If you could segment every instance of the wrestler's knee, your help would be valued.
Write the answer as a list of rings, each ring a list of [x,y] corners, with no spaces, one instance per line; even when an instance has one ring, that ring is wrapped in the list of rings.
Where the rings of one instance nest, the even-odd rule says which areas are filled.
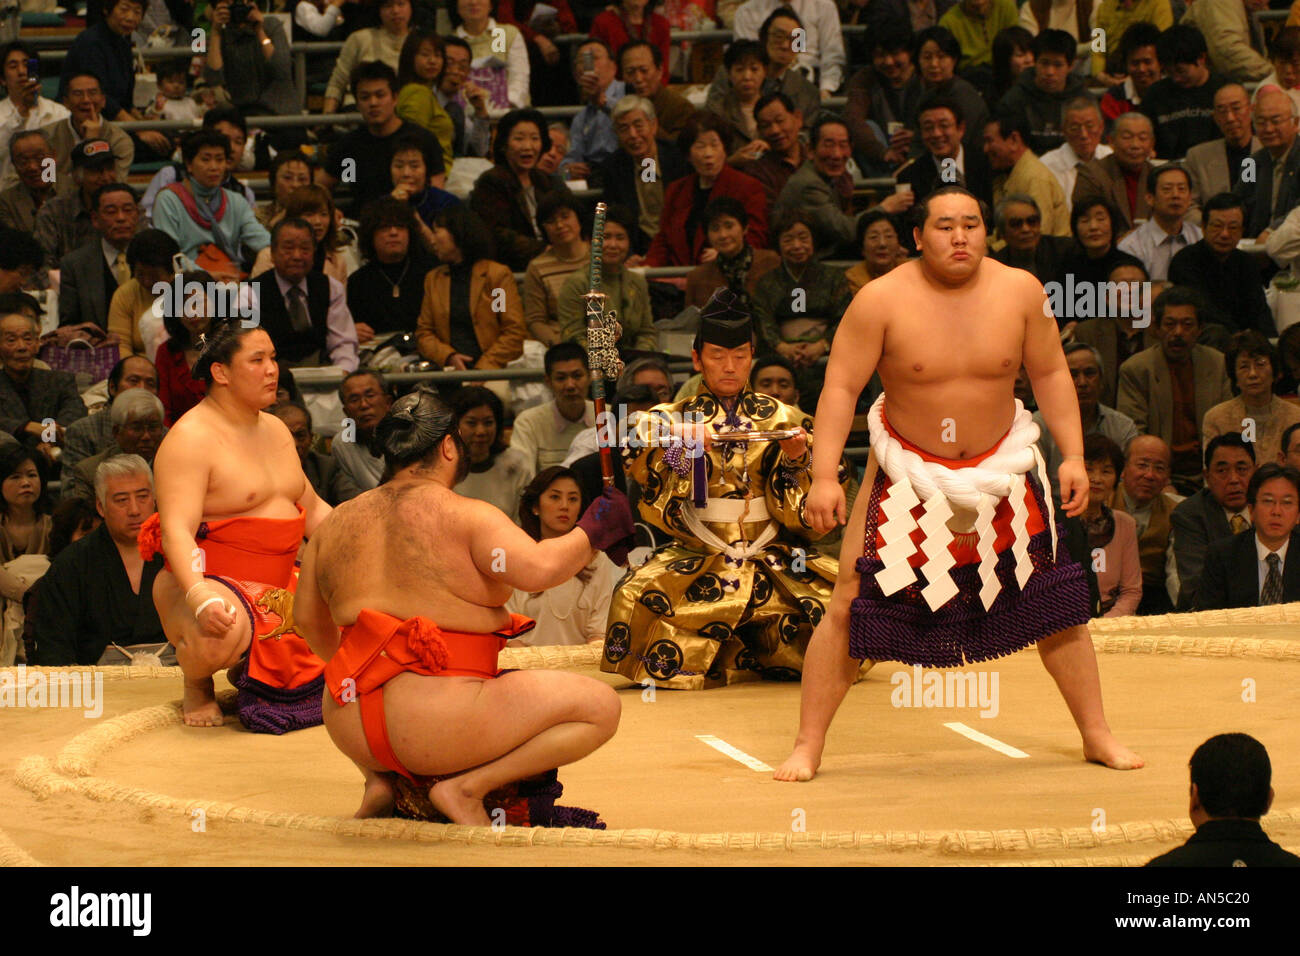
[[[612,687],[602,682],[593,680],[584,707],[584,719],[598,728],[604,733],[603,739],[609,739],[617,729],[621,718],[622,701]]]

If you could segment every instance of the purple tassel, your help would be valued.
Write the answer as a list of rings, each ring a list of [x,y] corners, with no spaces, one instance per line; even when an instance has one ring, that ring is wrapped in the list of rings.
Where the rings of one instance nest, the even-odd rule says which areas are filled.
[[[291,689],[273,687],[248,676],[246,661],[241,661],[227,671],[227,677],[238,690],[236,703],[240,722],[251,732],[279,735],[293,731],[323,724],[322,702],[325,681],[322,675],[300,687]]]

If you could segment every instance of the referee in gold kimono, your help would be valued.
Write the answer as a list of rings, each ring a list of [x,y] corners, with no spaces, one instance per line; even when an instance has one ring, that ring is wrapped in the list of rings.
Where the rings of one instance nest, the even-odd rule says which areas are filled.
[[[703,380],[697,396],[658,406],[638,419],[624,449],[626,475],[641,487],[640,517],[673,537],[675,542],[656,551],[645,564],[625,576],[613,594],[601,668],[647,685],[695,690],[754,679],[798,680],[810,634],[823,614],[838,571],[837,557],[817,550],[803,507],[810,483],[811,419],[798,409],[752,390],[748,384],[756,340],[750,315],[738,309],[732,292],[719,288],[703,310],[691,357]],[[842,459],[838,476],[847,491],[852,471]]]

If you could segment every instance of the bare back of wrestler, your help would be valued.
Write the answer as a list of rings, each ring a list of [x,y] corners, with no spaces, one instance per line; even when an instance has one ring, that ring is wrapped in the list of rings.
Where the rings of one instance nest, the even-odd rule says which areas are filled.
[[[364,609],[380,611],[402,620],[423,616],[443,630],[488,634],[508,626],[512,618],[503,605],[516,587],[535,592],[553,587],[574,576],[594,556],[589,532],[580,527],[559,538],[536,542],[494,506],[452,492],[465,451],[447,434],[424,460],[398,468],[386,483],[338,507],[304,551],[295,609],[295,623],[315,653],[328,661],[340,650],[340,629],[353,624]],[[622,705],[611,688],[600,681],[565,671],[520,670],[492,679],[400,673],[383,684],[383,708],[393,755],[414,775],[453,775],[430,788],[430,801],[452,821],[476,826],[490,823],[481,799],[494,788],[581,759],[605,742],[617,728]],[[394,774],[373,754],[357,702],[339,704],[328,691],[324,699],[324,722],[333,741],[364,772],[365,790],[358,817],[385,815],[392,810]]]
[[[816,417],[812,484],[806,510],[813,529],[823,533],[846,520],[845,498],[834,478],[860,393],[877,369],[885,387],[887,421],[897,433],[926,452],[948,459],[972,459],[994,447],[1007,434],[1015,414],[1013,388],[1020,366],[1026,367],[1040,409],[1065,459],[1059,471],[1063,510],[1072,517],[1086,509],[1089,485],[1082,459],[1082,431],[1076,395],[1043,288],[1033,275],[986,258],[986,230],[977,199],[951,186],[923,203],[924,227],[913,230],[920,256],[865,286],[854,299],[837,332]],[[870,494],[859,494],[843,538],[839,575],[829,609],[811,638],[804,669],[799,730],[792,756],[774,773],[778,780],[810,781],[819,767],[828,728],[861,663],[848,655],[849,608],[860,587],[858,571]],[[1095,654],[1086,627],[1074,627],[1039,640],[1038,647],[1082,734],[1085,758],[1120,769],[1141,767],[1142,759],[1116,742],[1104,718]]]
[[[230,353],[225,361],[211,361],[208,395],[173,425],[155,457],[156,489],[163,547],[170,568],[157,575],[153,595],[166,636],[175,647],[185,684],[183,704],[184,721],[191,726],[218,726],[223,720],[214,696],[213,673],[233,666],[249,648],[252,628],[247,611],[228,585],[204,577],[202,565],[197,563],[199,524],[234,517],[296,519],[302,506],[308,535],[331,510],[315,494],[300,465],[291,433],[277,417],[259,411],[276,400],[278,370],[270,337],[260,329],[212,332],[210,345],[194,371],[200,372],[213,350]]]

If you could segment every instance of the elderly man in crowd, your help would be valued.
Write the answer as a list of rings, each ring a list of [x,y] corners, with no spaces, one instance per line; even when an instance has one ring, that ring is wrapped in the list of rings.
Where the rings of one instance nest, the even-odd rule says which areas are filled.
[[[74,147],[72,155],[72,175],[78,188],[55,196],[44,204],[36,216],[33,232],[45,251],[47,269],[59,268],[59,261],[97,236],[96,227],[92,220],[95,213],[95,196],[102,187],[118,182],[115,161],[106,140],[86,140]]]
[[[1197,590],[1208,548],[1216,542],[1247,530],[1252,526],[1247,493],[1256,465],[1253,445],[1233,431],[1213,438],[1205,448],[1205,486],[1177,506],[1170,516],[1172,529],[1171,547],[1176,561],[1179,588],[1177,606],[1178,611],[1194,610],[1197,605]]]
[[[1066,236],[1070,231],[1069,213],[1064,193],[1055,177],[1028,146],[1027,128],[1024,119],[1013,114],[1001,114],[985,123],[983,149],[994,172],[993,197],[996,203],[1011,194],[1026,194],[1035,198],[1042,216],[1042,230],[1049,235]]]
[[[56,458],[55,451],[63,439],[64,430],[74,422],[86,416],[86,409],[77,391],[75,378],[72,373],[33,367],[38,345],[39,328],[33,319],[21,313],[13,313],[0,317],[0,429],[43,454],[51,461]]]
[[[163,405],[156,395],[143,388],[120,391],[109,410],[112,429],[112,444],[104,451],[78,462],[74,468],[63,470],[63,498],[79,497],[88,500],[94,497],[94,482],[97,469],[105,461],[120,454],[137,455],[152,466],[154,457],[165,433]]]
[[[1171,515],[1183,497],[1167,490],[1170,474],[1170,451],[1168,445],[1155,435],[1139,435],[1131,440],[1127,449],[1124,466],[1109,506],[1132,516],[1137,524],[1139,554],[1143,580],[1143,594],[1138,614],[1159,614],[1171,612],[1174,607],[1170,592],[1176,594],[1176,580],[1171,572],[1172,553],[1169,547],[1172,529]]]
[[[995,213],[996,229],[1006,244],[1002,248],[991,253],[991,257],[1006,265],[1031,272],[1040,282],[1059,281],[1063,268],[1063,257],[1073,246],[1073,239],[1066,237],[1043,234],[1041,212],[1034,198],[1026,194],[1013,193],[1008,195],[997,205]]]
[[[1115,230],[1117,236],[1133,228],[1135,221],[1150,218],[1151,212],[1148,196],[1142,185],[1151,169],[1154,152],[1154,128],[1149,117],[1137,111],[1129,111],[1116,118],[1112,135],[1113,154],[1092,160],[1079,169],[1072,198],[1072,205],[1087,199],[1100,198],[1110,203],[1121,216]]]
[[[1300,189],[1297,185],[1297,173],[1300,169],[1300,150],[1293,149],[1300,127],[1300,107],[1284,92],[1270,87],[1257,95],[1254,107],[1254,124],[1262,148],[1254,153],[1255,173],[1253,182],[1241,182],[1236,189],[1246,204],[1247,216],[1245,231],[1247,236],[1264,243],[1270,231],[1278,226],[1300,199]]]
[[[288,428],[293,439],[304,473],[319,497],[331,506],[335,506],[358,495],[360,491],[338,464],[337,459],[312,448],[314,438],[310,414],[305,407],[295,402],[288,402],[276,406],[271,410]]]
[[[348,482],[359,491],[366,491],[378,486],[383,475],[383,460],[369,451],[375,428],[388,412],[394,400],[392,391],[378,371],[352,371],[340,384],[339,393],[345,417],[343,430],[335,436],[331,444],[331,453],[342,476],[339,480]]]
[[[107,404],[102,408],[73,423],[65,433],[61,463],[65,471],[74,468],[79,462],[107,450],[113,443],[113,431],[111,417],[111,406],[117,395],[129,389],[142,388],[157,396],[158,380],[156,369],[150,361],[141,356],[129,356],[116,364],[107,378]]]
[[[636,95],[628,95],[619,100],[612,110],[612,121],[620,147],[595,171],[594,182],[603,187],[605,202],[630,208],[637,218],[638,226],[632,238],[632,250],[635,255],[644,255],[658,230],[666,185],[692,171],[673,142],[657,138],[660,132],[655,108],[649,99]]]
[[[1168,277],[1171,283],[1197,289],[1214,308],[1213,319],[1232,331],[1255,329],[1268,336],[1275,335],[1274,321],[1264,293],[1258,264],[1252,256],[1237,248],[1244,235],[1245,206],[1239,195],[1225,192],[1213,196],[1206,202],[1204,210],[1204,235],[1199,241],[1177,253],[1169,264]]]
[[[1203,235],[1201,229],[1187,218],[1191,200],[1191,177],[1181,165],[1168,164],[1151,169],[1143,182],[1152,217],[1134,229],[1118,243],[1118,248],[1142,261],[1152,281],[1164,282],[1168,277],[1169,265],[1174,255],[1199,241]]]
[[[55,196],[57,179],[53,148],[48,134],[42,129],[15,133],[4,146],[10,158],[8,176],[0,186],[5,186],[0,193],[0,225],[28,233],[32,233],[39,210]]]
[[[93,74],[80,73],[67,78],[63,93],[64,105],[71,111],[68,118],[42,128],[51,142],[60,170],[69,170],[74,146],[86,140],[100,139],[108,142],[116,163],[117,179],[126,181],[136,151],[131,137],[117,125],[104,117],[106,100],[98,77]],[[67,192],[77,188],[72,176],[60,176],[58,192]]]
[[[661,50],[657,46],[644,40],[635,40],[624,45],[618,53],[618,60],[628,93],[650,100],[659,124],[659,135],[666,138],[675,137],[695,110],[688,100],[665,85]]]
[[[131,280],[131,274],[125,252],[140,224],[138,198],[133,188],[123,183],[111,183],[97,189],[90,202],[91,220],[95,232],[88,241],[65,255],[60,262],[59,320],[61,326],[94,325],[107,330],[109,306],[117,290]]]
[[[770,201],[775,203],[788,180],[812,155],[800,135],[804,122],[803,113],[786,94],[776,91],[762,96],[755,102],[753,111],[757,132],[768,148],[756,159],[739,164],[738,169],[762,183]]]
[[[571,179],[586,179],[593,168],[612,155],[619,143],[608,111],[626,94],[626,84],[617,78],[618,66],[607,44],[601,40],[592,38],[576,46],[571,54],[574,76],[582,98],[582,108],[574,117],[570,126],[569,149],[560,167],[561,173]]]
[[[1095,159],[1102,159],[1112,154],[1114,149],[1102,142],[1106,124],[1097,101],[1088,96],[1080,96],[1066,103],[1063,113],[1064,143],[1042,154],[1040,158],[1060,183],[1066,199],[1067,210],[1072,207],[1072,198],[1080,167]]]
[[[1241,184],[1243,171],[1247,168],[1245,161],[1263,146],[1253,132],[1250,97],[1246,89],[1238,83],[1227,83],[1215,92],[1213,103],[1213,119],[1222,137],[1193,145],[1188,149],[1183,164],[1190,172],[1193,182],[1193,205],[1202,207],[1208,199],[1223,192],[1233,190]]]

